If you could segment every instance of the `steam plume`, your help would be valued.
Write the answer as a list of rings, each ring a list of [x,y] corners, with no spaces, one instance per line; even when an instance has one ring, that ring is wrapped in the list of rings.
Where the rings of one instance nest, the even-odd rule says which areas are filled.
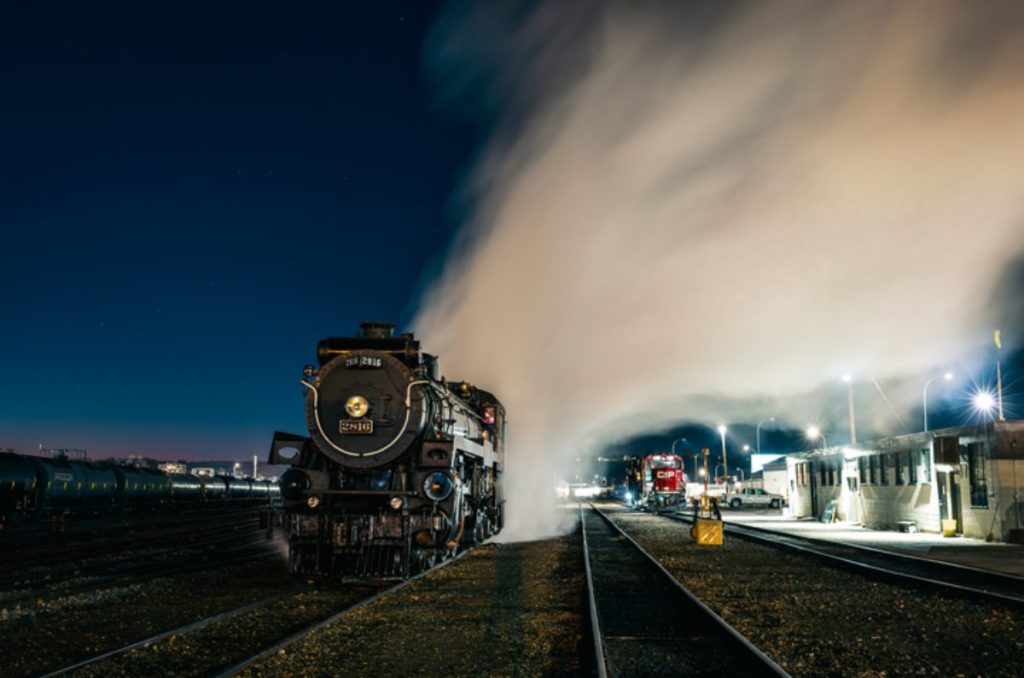
[[[526,511],[549,493],[558,465],[618,437],[690,420],[757,415],[737,407],[765,398],[805,395],[842,370],[864,370],[879,378],[913,375],[961,354],[995,325],[991,303],[999,277],[1021,255],[1024,167],[1024,12],[1014,3],[868,2],[852,3],[548,3],[495,15],[495,3],[455,4],[427,49],[444,90],[454,101],[481,102],[497,121],[466,192],[473,212],[440,280],[425,296],[416,325],[425,345],[441,354],[445,374],[478,382],[501,396],[510,413],[510,536],[524,538],[544,531],[549,519]]]

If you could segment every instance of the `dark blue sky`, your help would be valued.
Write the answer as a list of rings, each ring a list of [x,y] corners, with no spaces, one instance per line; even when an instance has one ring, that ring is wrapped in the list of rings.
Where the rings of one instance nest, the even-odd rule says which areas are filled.
[[[96,456],[137,452],[169,457],[236,457],[265,452],[273,429],[303,430],[300,371],[323,336],[352,333],[361,319],[410,320],[421,288],[440,265],[460,216],[452,200],[479,140],[463,118],[440,105],[423,69],[423,41],[439,15],[435,2],[387,2],[290,5],[252,3],[7,4],[0,11],[0,86],[5,104],[0,111],[0,227],[2,231],[0,324],[0,447],[86,447]]]

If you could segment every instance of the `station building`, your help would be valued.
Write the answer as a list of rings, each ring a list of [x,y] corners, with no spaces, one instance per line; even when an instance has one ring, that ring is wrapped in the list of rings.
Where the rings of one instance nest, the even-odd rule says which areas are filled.
[[[885,438],[861,445],[833,447],[810,452],[790,453],[786,458],[790,515],[861,524],[868,528],[931,532],[1024,544],[1024,421],[985,423]]]

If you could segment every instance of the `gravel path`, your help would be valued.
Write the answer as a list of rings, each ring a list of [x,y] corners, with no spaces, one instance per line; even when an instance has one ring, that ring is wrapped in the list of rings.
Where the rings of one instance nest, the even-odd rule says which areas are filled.
[[[523,543],[484,546],[473,550],[462,560],[435,572],[315,633],[272,658],[251,667],[242,675],[253,676],[471,675],[490,676],[579,674],[584,581],[578,533],[563,538]]]
[[[876,581],[805,558],[729,537],[721,548],[694,546],[686,525],[647,514],[620,511],[609,514],[691,591],[794,676],[852,675],[859,676],[921,675],[966,676],[1020,676],[1024,667],[1024,613],[970,602],[964,599]]]

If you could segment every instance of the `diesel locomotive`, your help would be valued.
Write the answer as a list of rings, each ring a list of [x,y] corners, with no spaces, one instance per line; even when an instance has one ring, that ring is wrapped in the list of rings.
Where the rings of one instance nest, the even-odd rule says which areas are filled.
[[[304,368],[305,408],[308,436],[275,432],[268,462],[291,466],[281,475],[281,523],[288,537],[290,570],[306,578],[404,578],[420,572],[501,530],[503,520],[502,473],[505,461],[505,410],[494,395],[467,382],[438,379],[436,357],[422,351],[411,332],[395,337],[392,323],[362,323],[359,336],[323,339],[317,347],[318,365]]]
[[[109,463],[25,456],[4,452],[0,456],[0,526],[16,522],[26,522],[52,516],[92,514],[103,514],[117,510],[154,508],[164,506],[186,507],[227,502],[253,502],[272,503],[278,496],[278,485],[269,481],[244,479],[218,475],[207,477],[167,473],[153,469]]]
[[[681,456],[673,454],[649,454],[639,459],[636,459],[627,471],[627,483],[633,504],[639,508],[656,512],[686,503],[686,480]]]

